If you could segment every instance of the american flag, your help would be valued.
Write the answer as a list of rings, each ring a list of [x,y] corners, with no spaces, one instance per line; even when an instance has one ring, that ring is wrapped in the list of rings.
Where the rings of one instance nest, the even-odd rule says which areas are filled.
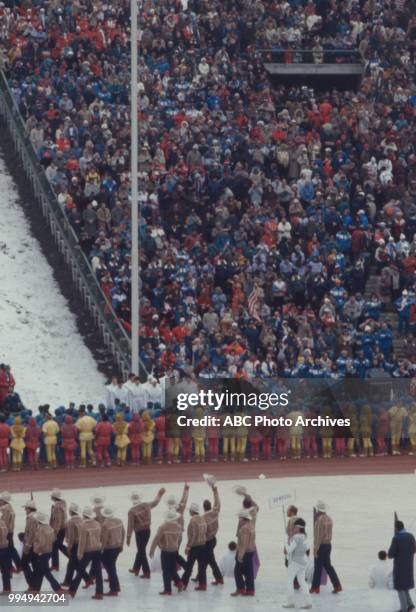
[[[248,308],[250,316],[254,318],[258,321],[261,321],[258,309],[259,304],[258,303],[258,295],[255,287],[252,291],[248,298]]]

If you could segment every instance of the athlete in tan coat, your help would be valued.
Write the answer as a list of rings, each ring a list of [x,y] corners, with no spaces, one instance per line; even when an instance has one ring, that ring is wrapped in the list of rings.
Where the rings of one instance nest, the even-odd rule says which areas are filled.
[[[66,524],[65,535],[69,557],[65,578],[64,582],[62,586],[70,587],[72,581],[79,564],[77,556],[79,539],[79,531],[82,523],[81,510],[77,503],[71,503],[69,506],[69,519]],[[85,571],[82,577],[84,579],[86,586],[90,586],[93,582]]]
[[[72,581],[70,586],[69,593],[71,597],[75,596],[87,567],[91,562],[91,573],[95,579],[96,592],[92,599],[103,599],[103,581],[101,563],[101,552],[102,548],[101,533],[101,525],[95,518],[95,513],[91,507],[84,507],[82,514],[82,522],[79,528],[79,538],[77,555],[78,565],[76,576]]]
[[[192,503],[189,510],[191,518],[188,525],[187,534],[188,537],[185,552],[187,556],[187,562],[185,571],[182,577],[182,582],[186,590],[195,562],[198,562],[198,585],[194,590],[201,591],[205,591],[207,586],[206,573],[207,564],[206,553],[207,529],[207,524],[203,516],[200,515],[200,510],[198,504]]]
[[[125,531],[122,520],[115,517],[112,508],[108,506],[103,509],[104,522],[102,524],[102,531],[101,536],[103,552],[102,553],[102,563],[108,574],[110,591],[105,595],[110,596],[117,596],[120,591],[120,585],[116,567],[117,559],[123,548],[125,539]]]
[[[333,585],[333,593],[336,594],[343,590],[336,572],[331,562],[332,536],[333,524],[332,520],[327,513],[327,506],[323,501],[319,500],[315,506],[316,518],[314,525],[314,572],[312,586],[310,592],[318,594],[320,591],[320,587],[322,570],[325,569]]]
[[[161,551],[161,563],[162,569],[164,590],[159,595],[170,596],[172,593],[172,582],[176,585],[179,592],[184,588],[177,572],[177,561],[182,535],[182,526],[180,522],[181,515],[171,506],[165,516],[165,521],[159,528],[152,542],[149,554],[152,559],[156,548],[159,547]]]
[[[51,494],[51,498],[53,503],[51,510],[50,521],[50,525],[53,529],[55,534],[55,539],[52,554],[52,570],[59,571],[59,550],[68,558],[68,552],[67,547],[63,544],[65,537],[65,531],[67,519],[67,508],[65,500],[63,499],[61,491],[57,489],[54,489]]]
[[[8,529],[3,519],[1,517],[2,513],[0,508],[0,571],[2,579],[3,587],[2,595],[3,593],[5,595],[11,592],[11,571],[12,563],[9,545],[8,536]]]
[[[56,538],[54,530],[49,524],[48,516],[41,512],[37,512],[35,518],[38,523],[33,542],[33,548],[35,571],[33,579],[34,592],[40,592],[42,587],[43,579],[47,580],[54,591],[58,593],[63,593],[59,583],[53,575],[49,567],[49,563],[52,553],[54,543]]]
[[[151,510],[157,506],[165,493],[165,489],[161,488],[158,492],[156,498],[150,502],[143,502],[142,497],[139,493],[132,493],[130,497],[132,504],[128,514],[127,541],[127,546],[130,546],[131,539],[133,532],[135,533],[137,552],[133,568],[128,571],[138,576],[141,568],[143,572],[142,578],[150,578],[150,568],[147,557],[146,548],[150,537],[151,517]]]
[[[15,516],[15,513],[11,504],[11,495],[6,491],[0,492],[0,510],[2,514],[2,519],[6,524],[8,531],[9,550],[10,552],[12,563],[14,563],[16,573],[21,571],[21,559],[14,545]]]
[[[189,494],[189,484],[185,482],[184,486],[182,496],[179,503],[174,495],[167,496],[166,503],[169,510],[174,510],[178,513],[178,518],[177,520],[181,527],[181,533],[183,534],[185,527],[184,513],[187,505]],[[187,562],[178,552],[176,561],[178,565],[184,569],[186,569]],[[179,547],[182,541],[182,536],[181,536]]]
[[[237,531],[237,545],[235,569],[234,571],[236,584],[236,590],[231,596],[237,596],[241,595],[248,596],[254,596],[255,592],[255,588],[253,566],[253,558],[256,548],[255,523],[253,520],[253,515],[249,508],[245,508],[238,513],[239,521]]]
[[[35,567],[34,562],[35,558],[33,552],[33,545],[36,532],[39,523],[38,522],[35,517],[37,508],[34,500],[27,500],[24,506],[26,514],[26,521],[23,539],[23,547],[21,565],[29,590],[33,590],[34,586],[34,581]]]
[[[203,503],[204,512],[203,516],[207,525],[206,542],[205,546],[206,550],[205,554],[207,566],[210,566],[214,577],[213,585],[218,585],[223,584],[223,577],[215,558],[215,549],[217,542],[216,538],[219,527],[219,516],[221,505],[218,490],[214,480],[208,478],[207,481],[212,490],[214,499],[212,504],[210,500],[205,500]]]

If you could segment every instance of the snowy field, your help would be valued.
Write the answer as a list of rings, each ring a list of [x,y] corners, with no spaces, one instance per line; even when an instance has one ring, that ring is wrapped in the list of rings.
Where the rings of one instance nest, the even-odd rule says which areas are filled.
[[[5,166],[4,160],[0,157],[0,357],[0,361],[11,365],[17,384],[16,389],[28,407],[35,408],[40,404],[48,403],[54,408],[72,400],[76,402],[98,402],[105,396],[104,378],[97,369],[94,359],[77,330],[75,320],[53,277],[53,271],[42,254],[39,243],[31,236],[29,225],[19,204],[17,189]]]
[[[393,532],[393,512],[397,511],[400,518],[410,530],[416,530],[416,511],[414,489],[415,475],[395,476],[354,476],[286,478],[218,483],[222,506],[216,554],[218,559],[225,553],[228,542],[234,539],[241,499],[233,491],[233,484],[243,484],[261,508],[257,524],[257,545],[262,564],[257,578],[255,599],[231,598],[230,594],[234,589],[234,581],[230,579],[221,587],[209,586],[207,593],[195,593],[191,584],[187,592],[167,599],[159,597],[158,592],[162,590],[161,575],[154,572],[151,581],[140,580],[127,572],[134,559],[134,548],[125,548],[119,560],[119,573],[123,593],[110,601],[114,612],[133,612],[139,608],[148,611],[162,611],[176,605],[185,610],[205,612],[212,608],[224,612],[244,611],[251,612],[255,609],[280,609],[285,600],[285,572],[282,553],[284,542],[282,512],[280,508],[270,510],[268,502],[270,496],[296,492],[296,502],[311,534],[312,508],[317,499],[323,499],[329,506],[328,512],[334,521],[333,562],[345,591],[338,595],[332,595],[328,586],[322,587],[321,594],[313,596],[313,609],[322,612],[364,612],[368,611],[393,612],[399,608],[395,591],[370,591],[367,587],[368,569],[375,561],[378,550],[388,548]],[[120,517],[125,519],[129,508],[129,497],[132,487],[113,487],[70,490],[64,492],[65,500],[87,505],[92,494],[102,492]],[[105,603],[90,601],[91,589],[87,591],[80,588],[76,598],[69,605],[76,612],[81,612],[86,603],[90,609],[102,608]],[[208,486],[202,482],[191,484],[189,500],[201,503],[210,493]],[[15,494],[13,500],[17,513],[17,531],[22,530],[24,522],[23,511],[19,508],[28,496],[24,494]],[[152,513],[152,533],[161,522],[166,507],[164,500]],[[33,493],[40,509],[49,512],[49,493]],[[141,491],[146,499],[152,499],[160,485],[139,485],[135,488]],[[182,489],[182,483],[162,483],[168,492],[180,496]],[[23,590],[25,581],[19,576],[13,580],[13,589]]]

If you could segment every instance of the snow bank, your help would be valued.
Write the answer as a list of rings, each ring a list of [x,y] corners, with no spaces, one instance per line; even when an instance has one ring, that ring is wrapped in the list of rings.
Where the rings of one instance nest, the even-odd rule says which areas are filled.
[[[77,330],[75,320],[53,277],[53,271],[44,257],[39,244],[30,233],[29,225],[18,202],[17,188],[6,169],[4,161],[0,156],[0,361],[10,364],[17,383],[16,389],[28,407],[34,408],[43,403],[48,403],[54,408],[72,400],[76,402],[96,402],[104,397],[104,378],[98,370],[94,359]]]

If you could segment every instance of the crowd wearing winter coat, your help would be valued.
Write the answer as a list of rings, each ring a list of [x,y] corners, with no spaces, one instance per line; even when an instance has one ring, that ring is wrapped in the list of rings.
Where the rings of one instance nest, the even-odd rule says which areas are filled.
[[[414,2],[305,0],[228,0],[163,0],[142,3],[138,83],[141,133],[139,158],[142,291],[141,311],[141,360],[156,378],[176,370],[193,371],[202,376],[299,375],[299,369],[309,376],[377,375],[414,376],[416,241],[414,114],[416,100],[413,71],[416,27]],[[40,1],[29,8],[21,1],[0,8],[0,42],[4,69],[33,147],[118,319],[130,330],[129,32],[127,0],[104,4],[98,0],[60,1],[52,4]],[[284,61],[299,61],[294,47],[310,47],[314,42],[317,61],[327,61],[325,50],[358,49],[366,69],[359,91],[315,90],[307,87],[271,86],[256,47],[276,52],[287,51]],[[374,265],[380,269],[380,286],[375,296],[364,296],[366,280]],[[398,359],[394,353],[392,339],[398,333],[408,337],[408,354]],[[397,309],[399,329],[379,316],[384,309]]]

